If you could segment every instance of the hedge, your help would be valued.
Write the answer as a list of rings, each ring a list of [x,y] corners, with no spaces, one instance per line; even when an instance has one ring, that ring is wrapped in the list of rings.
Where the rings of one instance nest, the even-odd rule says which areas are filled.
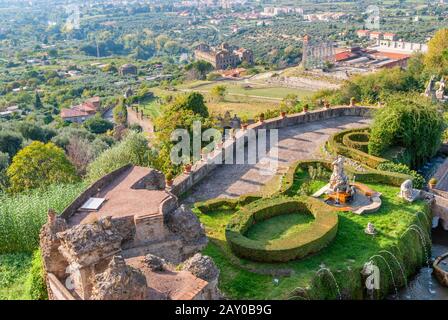
[[[358,133],[366,132],[368,128],[358,128],[356,129],[352,129],[344,130],[331,136],[327,142],[327,146],[329,151],[336,154],[342,155],[348,158],[355,160],[364,164],[371,168],[376,168],[380,164],[387,161],[386,159],[370,155],[367,153],[348,146],[344,145],[343,140],[345,135],[352,133]]]
[[[412,180],[415,178],[410,175],[394,172],[390,172],[373,169],[363,166],[365,171],[358,171],[349,166],[345,166],[345,170],[348,175],[356,177],[356,181],[368,183],[375,183],[386,184],[396,186],[400,186],[406,180]],[[332,165],[330,161],[320,160],[306,160],[304,161],[298,161],[291,165],[283,177],[281,183],[280,188],[276,195],[293,195],[290,190],[293,186],[295,174],[299,168],[306,169],[310,166],[315,166],[320,165],[328,170],[332,171]]]
[[[248,204],[254,201],[261,199],[263,197],[260,195],[251,194],[247,194],[237,198],[216,198],[201,202],[196,202],[195,206],[201,213],[205,213],[219,209],[225,208],[230,209],[235,209],[239,206]]]
[[[345,146],[367,153],[368,151],[369,137],[371,135],[367,132],[352,132],[343,136],[343,140],[342,141]]]
[[[338,224],[338,217],[337,213],[324,203],[317,199],[309,197],[289,198],[278,197],[276,198],[264,199],[243,207],[237,212],[229,223],[226,228],[226,239],[232,251],[239,257],[261,262],[284,262],[296,259],[300,259],[312,253],[317,252],[327,246],[336,236]],[[284,214],[311,214],[315,217],[310,229],[304,231],[302,230],[300,234],[294,233],[284,239],[274,240],[253,240],[246,237],[245,234],[253,224]]]

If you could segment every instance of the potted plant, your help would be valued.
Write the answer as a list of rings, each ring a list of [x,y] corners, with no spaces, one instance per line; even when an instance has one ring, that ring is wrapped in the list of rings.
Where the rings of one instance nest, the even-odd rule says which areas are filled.
[[[280,108],[280,114],[281,118],[285,118],[287,113],[287,105],[285,103],[281,103]]]
[[[307,104],[306,103],[303,107],[303,112],[306,113],[309,111],[309,105]]]
[[[265,118],[265,114],[264,113],[260,113],[259,118],[259,122],[262,123],[264,122]]]
[[[244,131],[247,130],[248,122],[248,117],[246,116],[242,116],[241,119],[241,127]]]
[[[174,176],[171,170],[167,172],[165,176],[166,183],[167,187],[172,187],[173,185],[173,180]]]
[[[435,188],[436,184],[437,186],[438,180],[435,178],[431,178],[428,183],[428,184],[430,188],[431,189]]]
[[[324,105],[325,109],[330,109],[330,103],[327,101],[325,101]]]
[[[356,105],[356,101],[355,97],[351,97],[350,102],[350,107],[355,107]]]
[[[189,156],[185,156],[183,159],[184,167],[184,172],[185,174],[189,174],[191,171],[192,165],[191,160]]]

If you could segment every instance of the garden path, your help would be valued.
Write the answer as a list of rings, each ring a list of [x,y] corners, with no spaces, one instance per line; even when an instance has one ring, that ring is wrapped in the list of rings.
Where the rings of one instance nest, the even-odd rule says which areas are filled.
[[[359,117],[344,116],[342,117],[319,121],[280,129],[278,133],[279,137],[278,153],[279,161],[279,167],[277,173],[267,170],[266,165],[260,162],[256,164],[225,164],[220,166],[213,171],[204,179],[193,187],[183,202],[189,204],[196,202],[218,197],[225,198],[230,198],[237,197],[241,195],[258,191],[278,173],[284,172],[287,167],[294,161],[321,157],[320,154],[321,148],[330,136],[335,133],[344,129],[360,127],[368,125],[372,120]]]

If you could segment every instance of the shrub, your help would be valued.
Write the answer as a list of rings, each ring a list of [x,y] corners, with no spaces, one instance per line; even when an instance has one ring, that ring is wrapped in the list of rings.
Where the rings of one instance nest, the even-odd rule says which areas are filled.
[[[148,142],[144,135],[136,132],[130,131],[126,137],[124,138],[122,142],[105,151],[96,158],[93,162],[89,164],[87,172],[88,180],[91,181],[95,181],[105,175],[121,167],[130,163],[134,165],[145,166],[149,165],[150,150],[148,146]]]
[[[95,134],[101,134],[105,133],[109,130],[113,130],[113,124],[110,122],[100,117],[92,117],[84,122],[83,125],[86,129]]]
[[[28,146],[24,148],[15,155],[10,166],[7,170],[7,175],[11,185],[10,192],[19,192],[53,184],[70,183],[74,182],[78,179],[76,175],[74,167],[67,158],[63,150],[52,143],[45,144],[38,141],[34,141]]]
[[[375,113],[374,121],[371,128],[371,134],[368,148],[371,155],[380,156],[390,147],[399,146],[406,148],[412,156],[410,168],[415,168],[419,166],[435,154],[440,146],[444,125],[442,116],[435,105],[428,98],[415,95],[396,95],[388,99],[386,106]]]
[[[226,228],[226,239],[231,249],[236,255],[251,260],[265,262],[285,262],[290,260],[299,259],[313,253],[317,252],[329,244],[337,234],[338,216],[336,212],[331,210],[326,204],[317,199],[306,197],[296,199],[280,198],[265,199],[254,202],[242,208],[237,212],[229,223]],[[298,234],[292,234],[284,239],[263,241],[250,239],[245,236],[246,233],[253,224],[283,214],[312,214],[314,217],[314,221],[309,229],[303,230]]]
[[[423,188],[425,184],[425,180],[424,177],[404,164],[399,164],[391,162],[386,162],[379,165],[378,168],[380,170],[405,174],[411,176],[412,176],[413,184],[414,187],[419,189]]]
[[[36,250],[33,254],[33,258],[31,263],[31,267],[29,273],[26,283],[27,293],[28,297],[33,300],[48,300],[48,295],[45,278],[42,258],[40,250]]]

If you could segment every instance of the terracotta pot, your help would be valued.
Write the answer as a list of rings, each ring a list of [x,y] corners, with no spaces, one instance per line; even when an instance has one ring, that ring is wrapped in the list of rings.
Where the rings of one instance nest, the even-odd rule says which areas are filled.
[[[242,128],[245,132],[247,129],[247,123],[241,125],[241,130]]]
[[[436,184],[430,183],[428,183],[428,185],[430,189],[434,189],[436,186]]]
[[[190,164],[186,164],[184,167],[184,173],[188,173],[187,174],[191,172],[192,165]]]
[[[304,113],[308,112],[309,108],[308,107],[304,107],[303,110],[303,112],[306,112]]]
[[[281,112],[281,117],[284,118],[286,117],[286,112]]]
[[[172,179],[170,180],[166,180],[166,186],[168,187],[172,187],[173,185],[173,180]]]

